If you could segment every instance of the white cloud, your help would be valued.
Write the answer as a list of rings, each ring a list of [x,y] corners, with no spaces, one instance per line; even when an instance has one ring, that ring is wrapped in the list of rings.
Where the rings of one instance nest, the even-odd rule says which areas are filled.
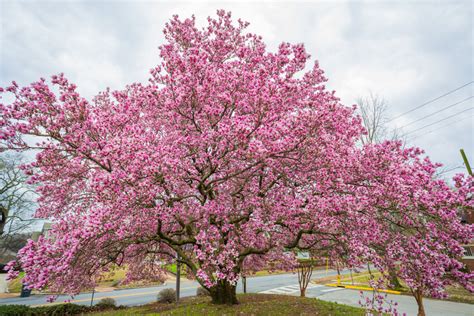
[[[108,86],[118,89],[134,81],[146,82],[148,70],[159,62],[157,47],[164,41],[161,31],[173,13],[185,17],[195,14],[199,24],[204,25],[206,16],[215,14],[216,9],[222,8],[233,12],[233,16],[251,22],[249,31],[262,35],[269,48],[273,50],[283,41],[305,44],[310,54],[319,61],[329,79],[328,87],[335,90],[345,104],[353,104],[356,97],[372,91],[381,95],[388,101],[392,117],[473,79],[473,8],[470,1],[431,1],[377,2],[373,1],[263,2],[156,2],[71,1],[27,2],[1,1],[0,59],[0,85],[4,86],[13,79],[23,84],[63,71],[73,81],[77,83],[80,91],[89,97]],[[464,147],[474,164],[474,150],[473,119],[459,119],[474,114],[472,111],[453,119],[460,122],[444,129],[428,128],[414,134],[433,132],[414,139],[411,143],[422,146],[434,160],[453,166],[462,164],[458,149]],[[474,93],[474,84],[462,90],[392,122],[393,126],[402,126]],[[412,125],[407,131],[424,126],[474,105],[472,100]]]

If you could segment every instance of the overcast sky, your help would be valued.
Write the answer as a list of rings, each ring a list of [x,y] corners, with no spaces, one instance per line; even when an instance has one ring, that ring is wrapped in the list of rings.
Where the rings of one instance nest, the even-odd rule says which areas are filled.
[[[345,105],[353,105],[357,97],[375,93],[385,98],[389,106],[388,115],[392,119],[413,108],[472,81],[473,77],[473,22],[474,10],[472,1],[299,1],[235,2],[79,1],[21,1],[1,0],[0,59],[0,86],[4,86],[13,80],[24,84],[62,72],[79,87],[80,93],[89,98],[105,88],[120,89],[126,84],[138,81],[146,83],[149,69],[159,62],[157,47],[163,43],[162,30],[166,21],[175,13],[187,18],[194,13],[200,25],[219,8],[232,11],[233,16],[250,22],[249,32],[262,35],[270,50],[274,50],[280,42],[304,43],[313,60],[318,59],[329,80],[328,87],[335,90]],[[412,145],[422,147],[433,160],[444,163],[447,169],[458,168],[445,174],[450,176],[455,172],[465,172],[458,149],[464,148],[474,166],[474,99],[470,99],[409,125],[404,130]],[[474,85],[472,83],[449,95],[389,122],[390,127],[401,127],[474,95]],[[432,127],[422,128],[433,123]]]

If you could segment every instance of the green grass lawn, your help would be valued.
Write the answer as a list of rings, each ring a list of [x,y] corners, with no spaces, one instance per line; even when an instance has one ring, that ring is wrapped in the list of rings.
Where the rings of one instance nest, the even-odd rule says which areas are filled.
[[[122,287],[120,286],[119,286],[119,282],[125,278],[125,269],[117,269],[105,276],[103,280],[100,282],[100,286],[107,287]],[[9,291],[11,293],[18,293],[21,291],[22,283],[21,281],[24,276],[24,272],[21,272],[18,277],[8,283]]]
[[[177,274],[177,265],[175,264],[169,264],[165,266],[165,269],[171,273],[175,275]],[[181,265],[181,277],[186,276],[186,274],[187,270],[185,265]]]
[[[252,276],[263,276],[276,275],[280,274],[293,273],[293,271],[275,270],[271,271],[267,270],[260,270],[262,271],[258,271],[251,275]]]
[[[120,282],[125,279],[127,269],[124,267],[119,267],[104,276],[104,278],[100,281],[99,286],[102,287],[112,287],[120,289],[131,288],[136,288],[157,285],[162,284],[161,282],[139,281],[134,282],[127,284],[121,284]]]
[[[354,281],[354,285],[362,285],[369,286],[369,282],[371,278],[370,274],[367,272],[363,272],[359,273],[353,273],[352,279],[349,273],[342,276],[341,281],[342,283],[347,284],[352,284],[352,280]],[[373,272],[372,275],[375,280],[377,280],[381,277],[381,273],[379,272]],[[388,285],[387,281],[386,283],[386,287]]]
[[[117,268],[104,276],[103,280],[99,284],[100,287],[130,288],[135,288],[147,286],[151,286],[161,284],[160,282],[133,282],[129,284],[123,285],[119,282],[126,278],[125,277],[126,272],[126,268]],[[8,283],[9,291],[11,293],[20,293],[22,285],[21,281],[24,275],[24,272],[21,272],[18,277]]]
[[[11,293],[17,293],[21,292],[21,289],[22,285],[21,280],[24,276],[24,272],[20,272],[20,273],[17,278],[14,279],[8,282],[8,286],[10,294]]]
[[[144,306],[106,312],[101,312],[90,314],[93,315],[113,316],[136,315],[200,315],[216,316],[219,315],[253,315],[257,316],[292,315],[319,315],[324,316],[355,315],[365,315],[365,311],[362,309],[334,303],[322,301],[312,298],[303,298],[291,296],[262,294],[242,294],[237,296],[241,304],[230,306],[225,306],[211,304],[209,297],[192,297],[183,299],[179,304],[161,304],[157,303]]]
[[[107,286],[113,287],[117,287],[122,280],[125,279],[126,272],[126,268],[118,268],[105,275],[103,280],[100,282],[100,286],[109,287]]]

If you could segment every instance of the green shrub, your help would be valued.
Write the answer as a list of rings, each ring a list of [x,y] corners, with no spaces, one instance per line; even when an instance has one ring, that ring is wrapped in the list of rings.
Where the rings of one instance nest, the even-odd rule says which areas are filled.
[[[5,316],[9,316],[28,315],[30,308],[31,307],[24,305],[0,305],[0,315]]]
[[[167,288],[162,290],[158,293],[157,300],[158,302],[163,303],[172,303],[176,301],[176,292],[174,289],[170,288]]]
[[[116,306],[116,301],[112,298],[104,298],[100,300],[95,306],[100,309],[108,309],[115,308]]]
[[[31,308],[31,307],[24,305],[0,305],[0,315],[5,316],[61,316],[76,315],[84,313],[91,311],[91,308],[85,306],[73,304],[60,304],[58,305],[44,306]]]
[[[84,313],[91,311],[91,308],[87,306],[68,303],[67,304],[63,304],[30,308],[30,314],[26,315],[37,316],[49,316],[72,315],[76,315]]]

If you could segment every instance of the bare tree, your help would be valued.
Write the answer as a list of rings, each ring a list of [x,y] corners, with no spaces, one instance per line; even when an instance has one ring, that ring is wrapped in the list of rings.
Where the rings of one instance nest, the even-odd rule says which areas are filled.
[[[0,230],[0,256],[6,252],[18,250],[17,244],[16,240],[26,231],[31,227],[35,220],[32,216],[34,205],[34,191],[31,185],[27,184],[27,176],[18,168],[22,161],[21,156],[17,154],[15,155],[6,155],[0,156]],[[11,249],[11,246],[16,249]]]
[[[362,144],[375,143],[379,143],[387,139],[393,140],[402,138],[400,130],[396,129],[392,129],[387,126],[388,122],[387,112],[388,110],[388,104],[384,98],[372,93],[365,97],[359,97],[356,101],[362,121],[363,126],[367,129],[367,134],[362,137]]]
[[[362,143],[365,144],[382,142],[387,139],[391,140],[402,139],[402,133],[397,129],[391,129],[387,126],[388,122],[387,114],[388,104],[384,98],[372,93],[365,97],[360,97],[356,100],[362,120],[362,122],[368,133],[362,137]],[[389,267],[390,282],[394,288],[400,288],[401,284],[398,279],[395,267]]]

